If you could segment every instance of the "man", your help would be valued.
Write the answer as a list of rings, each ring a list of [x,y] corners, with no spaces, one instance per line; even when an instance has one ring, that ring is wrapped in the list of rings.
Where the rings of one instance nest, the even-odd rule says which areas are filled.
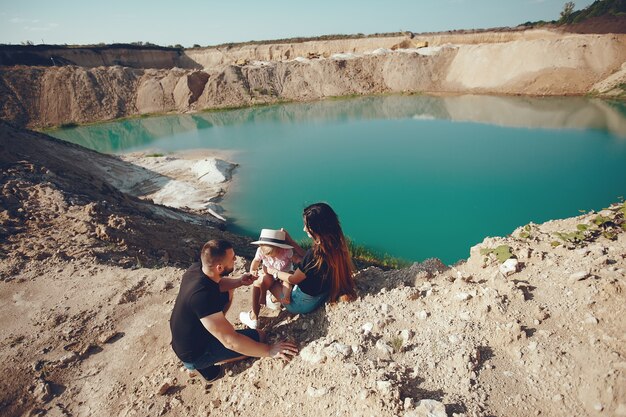
[[[262,331],[248,329],[236,331],[225,316],[231,304],[234,289],[244,285],[251,285],[255,278],[249,273],[237,278],[224,278],[234,270],[235,253],[231,244],[224,240],[211,240],[204,245],[201,252],[201,262],[193,265],[185,272],[170,320],[173,349],[192,375],[195,369],[207,380],[211,381],[218,378],[221,372],[220,364],[231,362],[251,357],[267,357],[288,359],[298,353],[296,345],[289,342],[281,342],[270,345],[263,343],[266,337]]]

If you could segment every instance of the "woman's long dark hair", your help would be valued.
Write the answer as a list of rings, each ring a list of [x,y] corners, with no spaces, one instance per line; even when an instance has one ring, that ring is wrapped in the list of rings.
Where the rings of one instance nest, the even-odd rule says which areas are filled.
[[[343,301],[352,301],[357,297],[353,277],[354,267],[338,217],[332,208],[327,203],[316,203],[305,208],[303,212],[304,224],[314,239],[313,253],[318,270],[324,262],[332,279],[329,300],[335,303],[339,298]]]

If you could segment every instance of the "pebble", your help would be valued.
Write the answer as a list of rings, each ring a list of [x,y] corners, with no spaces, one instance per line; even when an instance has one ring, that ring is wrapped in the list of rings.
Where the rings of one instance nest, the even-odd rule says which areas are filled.
[[[418,319],[423,320],[427,319],[429,315],[429,313],[423,310],[417,313],[417,315]]]
[[[466,321],[470,321],[471,320],[471,316],[469,312],[467,311],[463,311],[459,313],[459,318],[462,320]]]

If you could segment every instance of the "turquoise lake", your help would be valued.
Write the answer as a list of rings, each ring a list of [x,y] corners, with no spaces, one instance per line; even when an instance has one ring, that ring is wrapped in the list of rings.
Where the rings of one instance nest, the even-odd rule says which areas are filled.
[[[385,96],[268,106],[215,112],[134,119],[51,131],[53,136],[108,154],[143,151],[167,153],[180,150],[211,149],[232,151],[231,161],[239,164],[231,188],[221,203],[233,230],[256,237],[261,228],[287,228],[296,239],[303,239],[301,212],[306,205],[319,201],[329,202],[339,214],[345,233],[354,241],[379,252],[418,262],[434,256],[449,264],[468,257],[470,248],[488,236],[505,236],[521,225],[578,215],[580,210],[599,210],[626,195],[626,103],[584,98],[532,98],[477,96],[435,97],[427,96]]]

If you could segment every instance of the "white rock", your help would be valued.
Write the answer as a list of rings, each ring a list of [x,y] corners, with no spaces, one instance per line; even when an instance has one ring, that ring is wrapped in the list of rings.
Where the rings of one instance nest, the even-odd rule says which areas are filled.
[[[499,269],[501,273],[505,276],[508,276],[518,271],[518,269],[519,263],[517,259],[513,258],[509,258],[504,262],[500,265]]]
[[[466,301],[472,298],[471,294],[463,292],[462,292],[455,294],[455,298],[459,301]]]
[[[317,389],[311,386],[307,388],[307,395],[314,398],[318,398],[323,396],[327,393],[327,389],[325,387],[319,388]]]
[[[367,323],[365,323],[361,328],[363,334],[367,335],[371,333],[374,326],[374,324],[369,322]]]
[[[410,410],[410,411],[404,414],[404,417],[447,417],[444,404],[440,402],[435,400],[428,400],[422,400],[418,402],[414,410]]]
[[[598,324],[598,319],[590,313],[587,313],[585,320],[585,323],[590,324]]]
[[[378,391],[379,392],[384,395],[390,394],[392,389],[392,383],[389,381],[376,380],[376,387]]]
[[[320,363],[325,361],[326,357],[321,348],[320,344],[313,342],[300,351],[299,356],[303,361],[314,364]]]
[[[462,320],[466,321],[470,321],[471,320],[471,316],[469,312],[467,311],[463,311],[459,313],[459,318]]]
[[[404,343],[408,343],[413,336],[413,331],[408,329],[405,329],[400,332],[400,336],[404,342]]]
[[[409,410],[413,408],[414,406],[414,402],[412,398],[408,397],[406,397],[403,405],[405,410]]]
[[[376,343],[376,348],[381,351],[387,353],[392,354],[393,352],[393,348],[387,344],[381,339],[379,339]]]
[[[331,343],[331,345],[324,349],[326,356],[331,357],[335,357],[340,356],[345,358],[345,357],[349,356],[352,351],[351,346],[347,345],[337,342]]]
[[[590,272],[588,271],[579,271],[574,273],[569,276],[569,280],[570,282],[574,282],[586,279],[587,278],[590,276]]]
[[[418,313],[417,314],[418,319],[422,320],[426,320],[429,315],[429,313],[424,310],[423,310]]]

